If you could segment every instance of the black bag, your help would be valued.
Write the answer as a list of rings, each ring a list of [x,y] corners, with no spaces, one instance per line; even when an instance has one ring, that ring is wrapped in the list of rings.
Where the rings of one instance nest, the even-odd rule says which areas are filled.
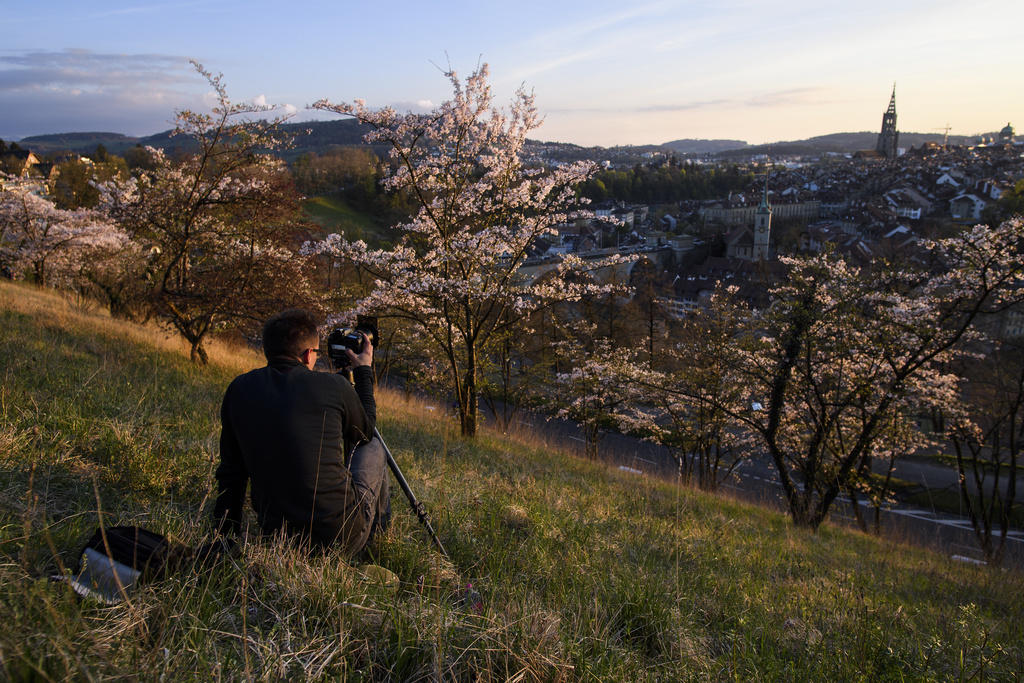
[[[87,542],[83,549],[83,554],[88,548],[105,555],[112,560],[138,571],[144,580],[151,580],[161,578],[169,562],[177,556],[181,556],[186,548],[177,544],[172,544],[165,536],[143,528],[134,526],[115,526],[107,528],[99,528]]]
[[[196,549],[177,543],[158,533],[136,526],[99,527],[83,548],[78,570],[73,575],[53,578],[66,581],[79,596],[97,599],[107,604],[116,604],[126,599],[128,590],[136,584],[160,579],[187,566],[207,566],[233,547],[234,540],[220,538]]]

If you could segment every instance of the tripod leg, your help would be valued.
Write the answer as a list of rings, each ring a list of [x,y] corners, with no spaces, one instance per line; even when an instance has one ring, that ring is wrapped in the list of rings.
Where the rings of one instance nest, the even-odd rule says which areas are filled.
[[[412,509],[444,557],[449,557],[440,540],[433,529],[424,506],[416,498],[386,443],[380,435],[379,431],[375,429],[374,434],[383,447],[387,459],[387,463],[408,500]]]

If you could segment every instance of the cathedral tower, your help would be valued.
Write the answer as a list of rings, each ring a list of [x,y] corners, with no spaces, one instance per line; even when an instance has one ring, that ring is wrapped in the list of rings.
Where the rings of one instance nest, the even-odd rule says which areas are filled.
[[[897,156],[898,136],[898,132],[896,128],[895,83],[894,85],[891,98],[887,111],[883,115],[881,130],[878,137],[876,147],[877,152],[888,159],[893,159]]]

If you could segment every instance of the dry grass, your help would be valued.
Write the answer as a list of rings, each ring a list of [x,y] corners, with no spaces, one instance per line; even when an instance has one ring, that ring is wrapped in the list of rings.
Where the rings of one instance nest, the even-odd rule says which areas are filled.
[[[428,403],[381,391],[381,428],[413,489],[430,511],[452,560],[440,557],[397,491],[392,527],[373,550],[373,561],[398,577],[398,585],[374,579],[336,553],[309,555],[289,545],[251,540],[214,570],[195,568],[139,590],[128,603],[112,608],[79,601],[44,578],[75,563],[78,550],[99,521],[143,524],[194,545],[205,537],[216,455],[217,407],[226,384],[237,373],[262,363],[257,354],[211,345],[212,365],[200,369],[187,362],[187,349],[159,330],[130,325],[36,289],[0,282],[0,352],[5,360],[0,387],[0,646],[0,676],[8,679],[525,680],[933,680],[1018,678],[1024,675],[1024,581],[1019,574],[948,563],[943,557],[828,526],[813,535],[792,527],[782,514],[570,457],[531,434],[509,436],[485,427],[474,442],[458,438],[456,425]]]
[[[161,351],[188,356],[190,346],[176,333],[162,328],[153,322],[141,324],[113,318],[103,309],[90,300],[27,284],[0,280],[0,310],[15,311],[42,320],[46,326],[58,329],[75,329],[86,326],[99,335],[112,340],[120,339],[148,346]],[[266,361],[257,351],[234,344],[227,344],[213,338],[207,347],[211,364],[238,372],[243,372],[263,365]]]

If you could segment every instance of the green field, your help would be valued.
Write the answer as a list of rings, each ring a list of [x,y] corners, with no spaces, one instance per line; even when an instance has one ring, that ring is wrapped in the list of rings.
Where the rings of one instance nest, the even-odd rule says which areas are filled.
[[[380,244],[385,241],[394,239],[393,231],[383,222],[370,214],[357,210],[342,198],[331,195],[321,195],[303,200],[302,204],[303,210],[308,218],[319,225],[327,232],[336,232],[342,234],[351,241],[362,239],[372,246]]]
[[[398,587],[380,585],[339,554],[307,555],[292,547],[251,540],[212,571],[188,571],[139,589],[128,602],[111,607],[81,601],[45,578],[73,564],[82,544],[99,522],[141,524],[197,545],[206,533],[217,453],[219,400],[230,377],[261,362],[250,350],[214,346],[206,369],[189,364],[185,347],[156,329],[133,326],[61,300],[51,293],[0,281],[0,617],[0,677],[10,680],[231,680],[796,680],[1019,680],[1024,674],[1024,579],[1020,573],[953,563],[941,556],[828,525],[813,534],[793,527],[782,514],[656,480],[644,479],[552,450],[531,433],[510,438],[484,428],[475,442],[460,439],[457,428],[421,405],[387,393],[380,397],[380,427],[412,487],[429,509],[452,560],[440,558],[396,491],[393,526],[374,550],[374,561],[398,575]],[[463,600],[468,583],[482,595],[479,606]]]

